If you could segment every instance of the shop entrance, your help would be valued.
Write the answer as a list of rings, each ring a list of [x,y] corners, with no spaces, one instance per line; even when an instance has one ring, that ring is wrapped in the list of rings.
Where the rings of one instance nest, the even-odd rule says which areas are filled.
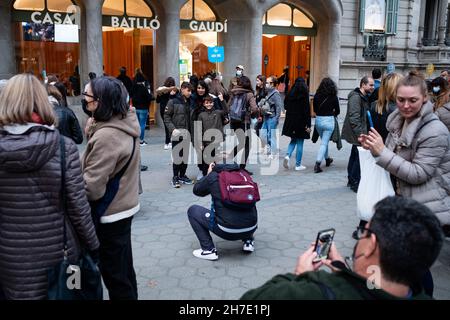
[[[289,84],[292,85],[297,77],[303,77],[309,85],[310,74],[314,71],[310,69],[311,63],[312,37],[316,36],[316,27],[314,22],[302,11],[293,5],[281,3],[273,7],[267,11],[263,18],[263,38],[262,69],[264,75],[269,76],[274,75],[278,77],[287,72],[289,79]]]

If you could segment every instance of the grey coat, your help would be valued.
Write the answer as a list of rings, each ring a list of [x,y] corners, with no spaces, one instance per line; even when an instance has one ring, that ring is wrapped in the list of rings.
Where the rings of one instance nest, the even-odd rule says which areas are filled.
[[[404,119],[398,110],[394,111],[389,117],[386,125],[389,132],[383,151],[377,159],[376,163],[397,177],[397,192],[403,196],[412,198],[428,206],[436,215],[443,224],[450,224],[450,193],[446,192],[450,185],[450,143],[448,130],[433,112],[432,104],[428,102],[422,108],[417,117],[408,124],[403,131]]]
[[[438,117],[446,126],[450,133],[450,102],[437,109],[436,112],[435,112]]]
[[[63,260],[63,212],[60,198],[61,182],[61,167],[58,131],[44,126],[33,124],[12,126],[0,128],[0,284],[7,299],[45,299],[47,294],[47,270]],[[70,223],[68,230],[69,261],[76,259],[80,252],[80,244],[91,250],[97,249],[99,244],[91,217],[90,207],[86,195],[82,176],[78,150],[72,139],[64,138],[66,151],[66,182],[67,212]]]
[[[265,96],[270,98],[267,101],[271,107],[272,111],[273,110],[271,115],[266,115],[265,118],[273,118],[275,117],[277,122],[278,122],[281,115],[282,108],[283,106],[283,101],[280,94],[277,89],[273,88],[269,90],[268,89],[267,96]]]
[[[367,117],[366,115],[370,105],[369,102],[368,97],[362,94],[359,88],[354,89],[356,90],[350,92],[348,96],[348,102],[347,113],[344,122],[342,130],[342,139],[345,139],[348,143],[359,146],[358,137],[362,134],[367,134]]]

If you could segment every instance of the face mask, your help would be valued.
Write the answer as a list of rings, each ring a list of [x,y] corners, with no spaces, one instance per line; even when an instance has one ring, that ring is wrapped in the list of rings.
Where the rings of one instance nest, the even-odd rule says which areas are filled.
[[[270,89],[271,87],[271,85],[270,84],[266,84],[266,89]]]
[[[240,70],[236,71],[236,76],[238,76],[238,77],[242,76],[242,72],[243,71]]]
[[[435,93],[439,93],[440,92],[440,88],[438,85],[437,87],[433,87],[433,92]]]
[[[85,113],[86,114],[91,117],[92,116],[92,112],[87,109],[88,103],[86,99],[82,99],[81,102],[82,108]]]

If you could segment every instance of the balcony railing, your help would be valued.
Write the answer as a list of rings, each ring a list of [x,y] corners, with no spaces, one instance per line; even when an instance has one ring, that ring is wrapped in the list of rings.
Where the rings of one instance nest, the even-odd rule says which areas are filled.
[[[425,46],[437,46],[438,44],[438,40],[436,39],[426,38],[422,38],[422,45]]]
[[[364,36],[365,44],[365,48],[363,48],[363,56],[366,60],[375,61],[386,61],[386,36],[383,34],[365,34]]]

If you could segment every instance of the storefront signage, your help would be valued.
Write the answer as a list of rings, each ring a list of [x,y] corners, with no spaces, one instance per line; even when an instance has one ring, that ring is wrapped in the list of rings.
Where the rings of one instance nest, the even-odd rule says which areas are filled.
[[[32,12],[31,15],[31,21],[34,23],[39,23],[60,24],[65,24],[70,25],[77,24],[75,20],[76,20],[76,14],[57,13],[47,12],[38,11],[36,12]]]
[[[205,21],[199,21],[193,20],[189,22],[189,28],[193,31],[197,31],[222,32],[227,33],[227,20],[224,21],[226,22]]]
[[[129,28],[133,28],[142,29],[149,28],[155,30],[160,29],[160,23],[158,17],[152,18],[137,17],[121,16],[110,16],[110,24],[106,24],[112,27]]]
[[[208,58],[209,62],[214,63],[219,63],[224,61],[224,47],[222,46],[218,47],[208,47]]]
[[[395,70],[395,64],[391,63],[390,62],[387,66],[387,73],[393,73]]]

